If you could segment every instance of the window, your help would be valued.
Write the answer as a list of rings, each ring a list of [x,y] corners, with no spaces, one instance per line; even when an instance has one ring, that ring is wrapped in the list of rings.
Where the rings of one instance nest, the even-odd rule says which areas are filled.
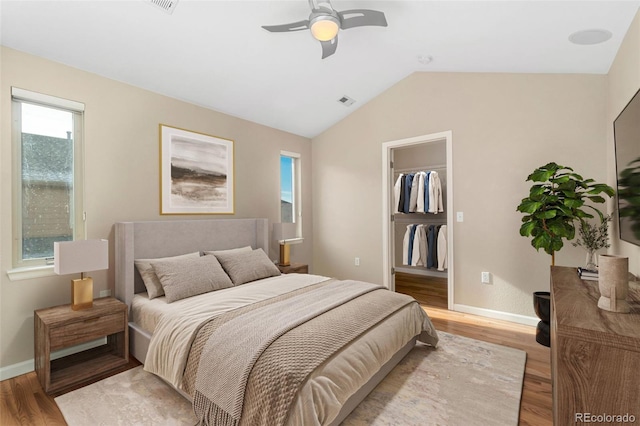
[[[300,155],[296,153],[282,151],[280,158],[280,181],[281,192],[280,196],[281,210],[281,223],[296,223],[296,236],[301,239],[302,233],[301,221],[300,182],[301,178],[300,169]]]
[[[82,198],[82,130],[84,105],[79,103],[23,90],[12,87],[13,140],[14,148],[14,213],[13,218],[14,240],[14,267],[27,267],[53,264],[53,246],[55,241],[66,241],[84,238]]]

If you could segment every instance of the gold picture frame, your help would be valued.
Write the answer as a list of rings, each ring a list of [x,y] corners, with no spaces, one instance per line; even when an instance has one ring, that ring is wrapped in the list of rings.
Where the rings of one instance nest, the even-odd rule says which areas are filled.
[[[234,214],[234,141],[218,137],[160,124],[159,128],[160,140],[160,214]]]

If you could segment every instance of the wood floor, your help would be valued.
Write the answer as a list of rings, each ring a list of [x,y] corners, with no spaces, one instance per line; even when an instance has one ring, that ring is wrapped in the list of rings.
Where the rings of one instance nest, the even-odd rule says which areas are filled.
[[[38,380],[35,372],[31,372],[8,380],[0,381],[0,425],[5,426],[23,425],[36,426],[48,426],[67,425],[53,398],[83,386],[77,386],[68,390],[48,395],[44,392]],[[131,356],[129,364],[122,367],[109,374],[104,375],[82,385],[86,385],[96,382],[117,373],[122,372],[141,364]]]
[[[535,342],[535,327],[481,317],[473,315],[447,311],[447,279],[424,277],[407,274],[396,273],[396,291],[413,296],[422,306],[428,314],[437,330],[527,351],[527,357],[520,411],[519,425],[553,425],[550,356],[550,349]]]
[[[442,282],[436,282],[433,288],[422,288],[410,279],[403,281],[396,278],[396,288],[412,295],[419,301],[434,323],[436,329],[451,333],[527,351],[527,358],[522,400],[520,410],[520,425],[552,425],[550,362],[550,349],[535,343],[535,328],[527,326],[465,314],[451,312],[446,309],[446,281],[445,285],[444,300],[442,293]],[[54,395],[46,395],[40,385],[34,372],[0,382],[0,425],[6,426],[21,425],[67,425],[53,399]],[[133,359],[122,371],[140,365]]]

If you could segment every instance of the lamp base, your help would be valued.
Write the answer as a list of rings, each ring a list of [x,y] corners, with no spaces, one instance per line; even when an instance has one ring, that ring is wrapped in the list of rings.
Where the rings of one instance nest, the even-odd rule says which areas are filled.
[[[93,280],[90,276],[85,278],[77,279],[71,281],[72,304],[71,306],[72,310],[81,310],[91,308],[93,305]]]
[[[289,266],[290,264],[290,247],[289,245],[285,243],[286,244],[280,244],[280,254],[279,265],[282,266]]]

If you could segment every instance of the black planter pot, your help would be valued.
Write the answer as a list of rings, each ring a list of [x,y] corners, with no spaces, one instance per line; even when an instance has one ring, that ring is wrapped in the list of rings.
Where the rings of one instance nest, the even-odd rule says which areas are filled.
[[[533,297],[534,309],[536,314],[541,321],[538,324],[536,330],[536,342],[545,346],[550,347],[550,292],[534,292]]]
[[[536,342],[546,347],[550,347],[550,324],[540,321],[536,328]]]
[[[548,323],[550,323],[550,292],[539,291],[533,293],[533,297],[534,309],[536,314],[541,321]]]

